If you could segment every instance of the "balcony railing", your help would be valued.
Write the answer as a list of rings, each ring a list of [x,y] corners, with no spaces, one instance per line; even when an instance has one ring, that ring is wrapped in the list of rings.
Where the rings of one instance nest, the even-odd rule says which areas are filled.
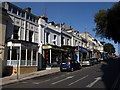
[[[20,60],[20,64],[21,66],[37,66],[37,64],[36,61],[33,61],[31,62],[31,60],[27,60],[27,63],[26,63],[26,60]],[[18,60],[12,60],[10,61],[10,60],[7,60],[7,64],[8,66],[17,66]],[[27,65],[26,64],[27,64]]]

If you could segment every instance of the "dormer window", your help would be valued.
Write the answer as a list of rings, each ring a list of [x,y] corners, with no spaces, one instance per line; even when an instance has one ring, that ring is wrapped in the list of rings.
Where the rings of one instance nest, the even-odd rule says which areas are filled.
[[[26,19],[29,19],[30,15],[29,17],[28,13]]]
[[[13,8],[13,13],[16,14],[17,14],[17,9],[15,8]]]
[[[58,28],[58,26],[55,27]]]
[[[22,12],[21,16],[24,17],[25,17],[25,12]]]
[[[21,12],[19,9],[18,14],[20,17]]]
[[[35,18],[33,18],[33,22],[35,22]]]
[[[9,4],[8,11],[10,11],[11,13],[12,9],[12,8]]]
[[[30,16],[30,21],[32,21],[32,16]]]

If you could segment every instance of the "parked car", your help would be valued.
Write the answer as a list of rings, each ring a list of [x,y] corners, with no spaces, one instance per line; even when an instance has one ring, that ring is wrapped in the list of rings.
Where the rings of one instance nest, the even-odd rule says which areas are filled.
[[[88,57],[87,59],[83,59],[82,64],[82,66],[89,66],[93,65],[93,63]]]
[[[81,68],[81,66],[79,62],[74,60],[63,60],[60,65],[60,71],[73,71]]]
[[[97,64],[98,63],[98,59],[96,58],[91,58],[92,65],[93,64]]]

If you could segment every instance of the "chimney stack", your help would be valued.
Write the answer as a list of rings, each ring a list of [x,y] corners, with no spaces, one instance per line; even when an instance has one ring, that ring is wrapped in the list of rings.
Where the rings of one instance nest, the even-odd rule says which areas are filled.
[[[40,16],[40,18],[46,20],[44,21],[48,22],[48,18],[44,16]]]
[[[31,9],[32,8],[29,7],[25,8],[25,11],[29,12],[30,13],[31,13]]]

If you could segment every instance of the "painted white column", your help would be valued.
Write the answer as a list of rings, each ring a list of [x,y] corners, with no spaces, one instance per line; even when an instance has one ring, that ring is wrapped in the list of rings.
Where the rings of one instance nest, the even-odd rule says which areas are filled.
[[[19,56],[19,67],[21,63],[20,64],[21,60],[21,47],[20,45]]]
[[[51,63],[51,48],[50,50],[50,65]]]
[[[38,30],[38,43],[40,44],[42,40],[41,35],[41,25],[39,25]]]
[[[27,66],[27,47],[26,50],[26,59],[25,66]]]
[[[12,44],[10,47],[10,64],[11,66],[11,62],[12,54]]]
[[[38,66],[38,50],[36,53],[36,66]]]
[[[29,30],[27,30],[26,39],[26,41],[29,41]]]
[[[21,40],[21,26],[18,31],[18,40]]]
[[[32,41],[33,42],[35,42],[35,32],[33,30]]]
[[[73,35],[71,41],[71,46],[74,46],[73,37]]]
[[[46,32],[44,32],[44,38],[45,36],[44,40],[44,44],[48,44],[46,42]],[[48,39],[48,41],[49,41],[49,40]]]
[[[45,29],[47,28],[42,28],[42,32],[41,35],[43,43],[44,45],[46,41],[45,40]]]
[[[27,14],[25,12],[25,16],[24,27],[24,34],[23,32],[24,36],[23,34],[23,40],[25,40],[26,38],[27,33],[26,30],[27,30],[26,27],[27,29],[26,25],[27,27],[26,23],[27,25],[26,18]],[[26,40],[26,41],[27,41],[28,40]]]
[[[33,48],[31,51],[31,66],[33,66]]]
[[[20,72],[20,68],[21,56],[21,45],[19,49],[18,47],[17,56],[17,61],[18,59],[17,64],[17,79],[19,79]]]
[[[78,46],[78,62],[80,62],[80,60],[79,53],[80,55],[79,50],[79,44]]]

